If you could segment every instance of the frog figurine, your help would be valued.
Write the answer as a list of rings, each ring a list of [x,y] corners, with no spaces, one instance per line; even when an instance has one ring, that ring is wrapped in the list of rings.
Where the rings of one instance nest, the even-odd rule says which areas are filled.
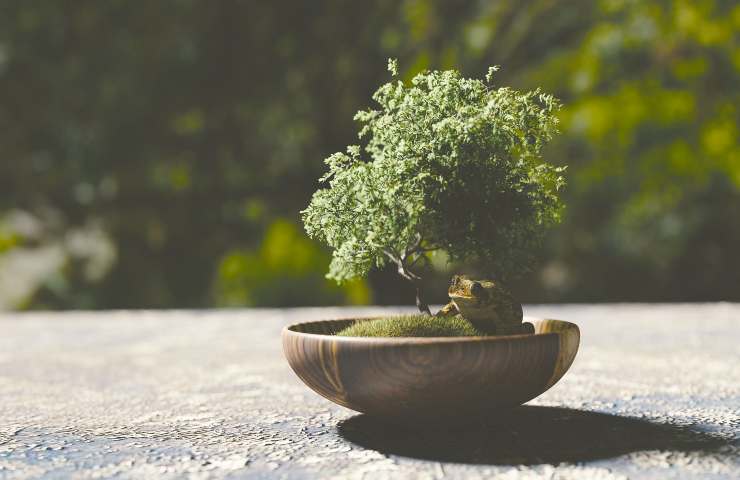
[[[523,313],[521,305],[508,291],[496,282],[489,280],[474,280],[462,275],[454,275],[448,293],[451,301],[438,312],[437,316],[449,316],[460,315],[481,331],[488,334],[507,335],[534,333],[533,325],[527,322],[522,323]]]

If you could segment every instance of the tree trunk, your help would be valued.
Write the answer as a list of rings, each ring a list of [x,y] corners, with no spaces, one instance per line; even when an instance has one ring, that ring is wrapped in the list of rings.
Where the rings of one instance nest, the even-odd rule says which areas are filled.
[[[427,315],[431,316],[431,312],[429,307],[427,303],[423,300],[420,286],[416,285],[416,305],[420,312]]]
[[[389,252],[385,252],[386,254],[393,262],[397,264],[398,270],[398,274],[413,284],[416,290],[416,306],[422,314],[431,315],[431,312],[429,306],[423,298],[420,283],[421,278],[419,276],[408,270],[408,267],[406,263],[406,257],[401,258],[393,255]]]

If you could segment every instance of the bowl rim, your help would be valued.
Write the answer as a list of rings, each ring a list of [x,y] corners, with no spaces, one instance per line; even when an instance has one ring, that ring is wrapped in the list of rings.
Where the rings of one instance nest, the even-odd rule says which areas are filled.
[[[371,320],[385,317],[382,316],[351,316],[344,317],[293,323],[282,327],[281,336],[292,335],[344,343],[381,343],[403,345],[401,344],[460,343],[475,343],[505,341],[522,339],[541,338],[560,335],[560,332],[553,332],[526,334],[483,336],[459,336],[437,337],[359,337],[339,336],[327,334],[303,332],[293,330],[294,327],[311,324],[352,320]],[[581,333],[578,325],[572,322],[558,319],[529,316],[524,316],[522,321],[551,321],[565,324],[570,328],[574,328]]]

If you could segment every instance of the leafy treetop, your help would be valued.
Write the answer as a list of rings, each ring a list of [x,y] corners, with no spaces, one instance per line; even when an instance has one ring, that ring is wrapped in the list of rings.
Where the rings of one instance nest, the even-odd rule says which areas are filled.
[[[425,71],[415,76],[409,85],[396,81],[382,85],[373,96],[380,108],[357,112],[355,118],[362,126],[359,136],[368,140],[365,147],[350,145],[344,153],[336,153],[325,159],[330,170],[319,180],[330,187],[316,191],[309,205],[302,213],[307,233],[334,248],[328,277],[341,281],[366,275],[371,268],[385,266],[389,261],[397,266],[399,274],[417,285],[417,304],[422,311],[429,310],[419,297],[417,268],[432,250],[444,250],[452,261],[473,261],[499,279],[511,278],[530,269],[534,260],[533,252],[541,241],[545,227],[559,221],[561,208],[558,191],[564,183],[562,168],[543,162],[541,149],[557,131],[556,113],[560,106],[555,98],[538,90],[523,93],[507,88],[494,88],[490,86],[496,67],[491,67],[485,81],[463,78],[458,71]],[[397,63],[391,59],[388,69],[397,76]]]

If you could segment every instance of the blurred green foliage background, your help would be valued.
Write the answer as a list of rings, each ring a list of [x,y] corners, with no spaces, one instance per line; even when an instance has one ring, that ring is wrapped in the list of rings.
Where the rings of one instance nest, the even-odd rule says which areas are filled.
[[[390,270],[339,288],[324,278],[329,254],[303,234],[298,212],[305,207],[325,167],[321,160],[357,140],[353,114],[371,103],[370,94],[387,79],[386,58],[397,56],[405,79],[425,68],[457,68],[467,76],[483,77],[489,65],[502,65],[497,83],[523,89],[540,86],[562,98],[562,135],[545,153],[550,162],[569,165],[565,222],[550,233],[540,270],[513,287],[523,301],[678,301],[740,300],[740,146],[738,136],[740,92],[740,5],[733,1],[528,0],[519,2],[431,0],[272,2],[172,0],[157,2],[92,1],[67,2],[4,0],[0,12],[0,308],[101,308],[313,305],[355,303],[412,303],[414,293]],[[442,303],[450,266],[427,274],[432,300]]]

